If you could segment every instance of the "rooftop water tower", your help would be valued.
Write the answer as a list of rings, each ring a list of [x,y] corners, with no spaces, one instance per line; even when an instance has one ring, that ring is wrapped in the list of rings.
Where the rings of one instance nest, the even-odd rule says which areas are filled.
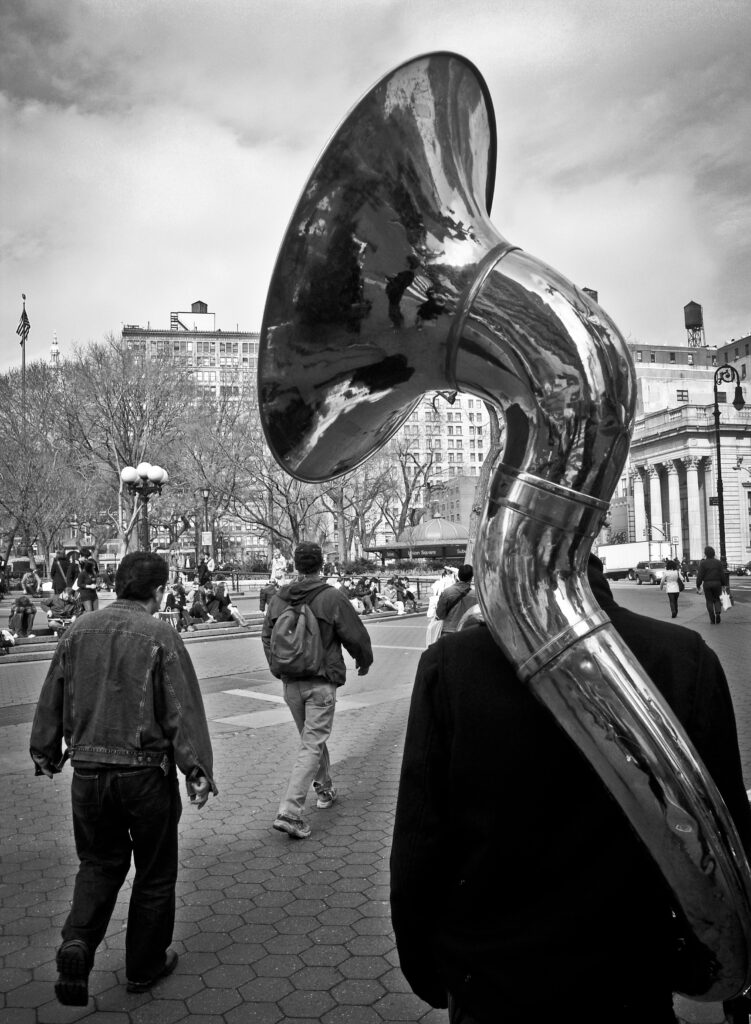
[[[688,337],[688,346],[693,348],[706,347],[703,322],[703,315],[702,306],[698,303],[692,301],[684,306],[684,322]]]

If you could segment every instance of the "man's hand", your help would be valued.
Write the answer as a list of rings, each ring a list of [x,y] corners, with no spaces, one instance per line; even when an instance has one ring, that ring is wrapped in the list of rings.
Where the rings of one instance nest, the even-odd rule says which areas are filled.
[[[191,803],[193,805],[199,809],[205,805],[211,792],[211,788],[208,780],[205,776],[197,775],[193,781],[187,781],[187,786]]]
[[[363,676],[367,675],[369,670],[369,666],[363,666],[357,663],[357,673],[359,676]]]

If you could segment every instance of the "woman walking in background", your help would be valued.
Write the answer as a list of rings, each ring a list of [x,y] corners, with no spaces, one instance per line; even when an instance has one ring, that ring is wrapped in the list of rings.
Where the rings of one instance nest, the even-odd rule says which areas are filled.
[[[684,588],[684,582],[676,560],[666,559],[666,568],[660,584],[660,589],[667,592],[672,619],[676,617],[678,612],[678,598],[680,593]]]
[[[698,593],[703,586],[706,605],[711,624],[720,624],[722,607],[720,597],[723,587],[728,586],[729,576],[721,561],[715,557],[715,549],[708,545],[704,550],[705,557],[700,561],[697,572],[696,587]]]
[[[83,605],[84,611],[91,612],[95,610],[98,603],[96,587],[96,579],[93,570],[93,565],[91,561],[87,559],[79,563],[79,570],[77,578],[78,590],[79,596]]]

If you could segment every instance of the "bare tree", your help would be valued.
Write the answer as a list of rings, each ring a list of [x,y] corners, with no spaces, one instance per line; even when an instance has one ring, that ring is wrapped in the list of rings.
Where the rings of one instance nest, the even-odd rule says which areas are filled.
[[[91,480],[79,473],[66,448],[59,440],[57,414],[59,408],[60,382],[54,370],[43,362],[36,362],[27,367],[26,393],[31,397],[23,409],[20,373],[16,371],[0,376],[0,436],[4,437],[0,451],[0,505],[9,535],[6,557],[15,534],[20,536],[20,550],[30,556],[33,544],[37,543],[42,558],[46,561],[61,529],[74,515],[80,503],[86,501],[91,489]]]
[[[125,552],[138,518],[137,504],[122,488],[119,475],[123,467],[146,461],[162,464],[170,462],[184,430],[185,416],[194,396],[189,370],[168,360],[151,361],[134,352],[120,339],[110,336],[101,344],[93,344],[76,352],[74,358],[63,366],[66,385],[61,396],[62,430],[64,441],[78,458],[91,469],[92,480],[97,482],[96,505],[107,512],[119,541],[121,554]]]
[[[485,402],[485,406],[489,419],[489,445],[479,474],[474,496],[469,528],[469,533],[465,561],[469,564],[473,564],[473,554],[482,515],[487,503],[492,473],[497,460],[503,448],[503,438],[504,430],[496,408]]]

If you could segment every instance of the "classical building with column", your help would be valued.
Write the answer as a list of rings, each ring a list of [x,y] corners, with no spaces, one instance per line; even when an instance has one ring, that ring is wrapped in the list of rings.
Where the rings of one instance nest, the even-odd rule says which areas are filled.
[[[717,451],[714,415],[714,378],[717,367],[727,362],[736,366],[746,407],[739,412],[732,406],[735,385],[719,384],[718,405],[720,412],[720,451],[723,486],[726,549],[729,567],[751,560],[751,390],[746,383],[751,336],[717,348],[630,345],[637,372],[637,414],[628,464],[612,503],[611,533],[631,541],[668,539],[677,558],[700,559],[707,543],[719,553],[719,512],[717,502]]]

